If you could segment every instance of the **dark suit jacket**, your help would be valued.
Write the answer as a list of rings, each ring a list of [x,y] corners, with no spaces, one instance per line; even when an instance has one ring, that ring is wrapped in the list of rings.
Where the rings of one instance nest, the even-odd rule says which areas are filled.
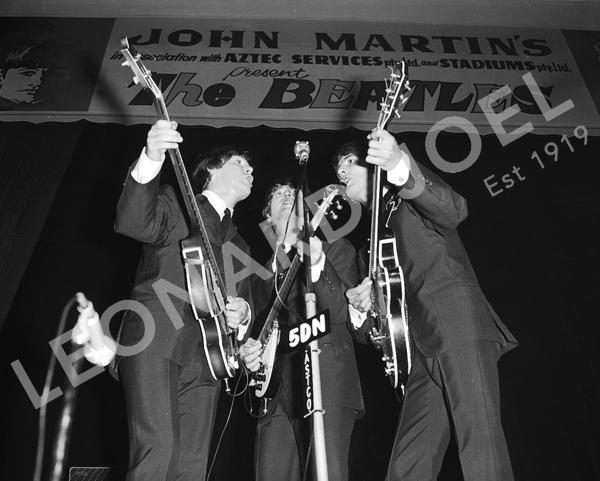
[[[488,302],[480,287],[468,256],[457,232],[457,227],[467,216],[467,202],[438,176],[419,164],[425,180],[425,190],[417,197],[410,200],[401,200],[397,209],[390,213],[392,201],[400,199],[396,191],[392,191],[384,198],[387,208],[385,218],[390,215],[388,224],[395,235],[399,259],[405,278],[409,325],[415,344],[422,354],[428,357],[434,356],[442,350],[459,346],[462,341],[485,340],[498,342],[505,350],[514,347],[518,343]]]
[[[143,304],[153,316],[156,329],[155,336],[145,352],[153,352],[184,366],[191,358],[201,340],[201,331],[198,323],[193,316],[190,305],[179,297],[173,295],[169,296],[177,312],[183,321],[183,328],[176,328],[156,294],[152,284],[159,280],[163,280],[182,289],[186,288],[180,241],[188,236],[187,215],[182,210],[174,189],[169,185],[159,185],[159,176],[145,184],[140,184],[128,173],[117,208],[115,230],[142,243],[142,256],[138,266],[133,290],[130,298]],[[197,198],[202,217],[206,226],[214,253],[220,268],[223,273],[222,244],[229,240],[245,252],[249,253],[249,248],[231,223],[226,227],[227,232],[221,232],[221,222],[217,213],[205,197],[200,194]],[[137,343],[144,334],[144,325],[139,316],[129,310],[124,317],[119,338],[120,344],[129,345]],[[250,302],[249,279],[245,279],[237,285],[237,295]]]
[[[357,284],[358,276],[355,250],[348,240],[341,239],[331,244],[322,244],[326,259],[323,271],[318,281],[314,283],[313,288],[317,298],[317,313],[328,308],[330,314],[331,332],[319,340],[321,381],[322,387],[323,405],[347,407],[359,411],[363,410],[363,402],[356,362],[345,291]],[[282,365],[283,384],[290,397],[298,400],[294,414],[301,417],[303,405],[302,349],[283,354]],[[282,313],[279,320],[284,325],[280,347],[287,341],[286,327],[292,327],[298,324],[300,315],[305,320],[304,289],[304,271],[302,267],[286,299],[286,305],[294,312]],[[267,281],[258,281],[254,295],[257,310],[266,308],[273,291],[273,277]],[[267,267],[271,267],[272,259]]]

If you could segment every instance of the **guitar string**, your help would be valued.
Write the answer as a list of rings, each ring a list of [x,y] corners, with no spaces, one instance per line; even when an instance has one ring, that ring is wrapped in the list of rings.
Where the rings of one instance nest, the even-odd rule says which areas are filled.
[[[276,258],[275,262],[275,266],[274,287],[276,295],[276,298],[282,305],[286,310],[301,322],[303,317],[296,311],[288,306],[285,302],[280,295],[280,289],[277,283],[278,272],[278,264]],[[294,201],[287,220],[286,225],[284,232],[283,239],[285,239],[287,235],[292,214],[295,210],[299,191],[299,187],[296,187],[295,192]]]

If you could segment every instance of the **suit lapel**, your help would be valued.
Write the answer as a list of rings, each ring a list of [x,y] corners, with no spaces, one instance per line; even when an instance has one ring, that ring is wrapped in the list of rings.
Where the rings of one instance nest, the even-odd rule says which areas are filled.
[[[204,224],[206,228],[209,239],[212,245],[219,246],[222,244],[221,239],[221,222],[218,214],[204,195],[198,195],[197,198],[198,203]]]

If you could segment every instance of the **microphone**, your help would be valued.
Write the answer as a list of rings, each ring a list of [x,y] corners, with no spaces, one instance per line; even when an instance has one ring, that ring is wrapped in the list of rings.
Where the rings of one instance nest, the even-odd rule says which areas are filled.
[[[298,162],[299,160],[300,165],[304,165],[308,160],[310,151],[309,142],[307,141],[296,141],[294,148],[294,153]]]
[[[80,314],[76,324],[72,331],[72,341],[79,345],[84,345],[84,354],[87,360],[94,364],[104,366],[108,365],[116,353],[116,345],[113,339],[104,334],[102,327],[99,321],[98,313],[94,310],[93,303],[87,299],[83,293],[77,292],[76,297],[79,306],[77,308]]]

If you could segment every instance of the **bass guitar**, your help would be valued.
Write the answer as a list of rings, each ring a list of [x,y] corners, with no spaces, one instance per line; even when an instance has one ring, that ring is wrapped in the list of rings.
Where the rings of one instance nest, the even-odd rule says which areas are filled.
[[[373,172],[371,205],[372,211],[369,253],[369,276],[372,281],[371,296],[371,329],[369,334],[372,344],[382,351],[385,373],[394,388],[403,388],[407,380],[411,365],[412,356],[405,296],[404,276],[398,258],[395,238],[390,232],[386,232],[380,221],[383,217],[382,204],[382,168],[376,165]],[[377,128],[384,129],[388,126],[394,116],[400,116],[398,108],[406,102],[410,89],[405,62],[393,65],[390,78],[386,83],[386,96],[381,105]]]
[[[264,400],[262,411],[266,410],[266,401],[273,398],[279,388],[280,380],[280,373],[277,361],[277,349],[281,333],[278,317],[302,264],[302,256],[296,253],[293,258],[289,267],[276,291],[271,305],[264,318],[261,329],[257,337],[262,346],[259,358],[260,363],[258,370],[250,374],[251,397],[250,401],[252,414],[258,414],[259,410],[256,403]],[[325,187],[323,199],[311,221],[311,229],[315,231],[330,208],[332,203],[337,196],[343,196],[342,186],[335,185]],[[255,322],[256,326],[261,325],[261,315]]]
[[[236,332],[227,326],[225,315],[227,291],[214,254],[181,154],[177,147],[168,151],[189,219],[189,236],[181,242],[186,282],[193,314],[198,321],[202,331],[203,346],[212,376],[215,380],[233,377],[239,366],[238,357],[239,339]],[[160,119],[170,121],[163,95],[160,89],[153,80],[151,73],[140,60],[140,55],[131,49],[126,37],[121,40],[122,47],[121,52],[125,59],[123,66],[129,66],[134,74],[133,81],[152,94],[154,107]]]

